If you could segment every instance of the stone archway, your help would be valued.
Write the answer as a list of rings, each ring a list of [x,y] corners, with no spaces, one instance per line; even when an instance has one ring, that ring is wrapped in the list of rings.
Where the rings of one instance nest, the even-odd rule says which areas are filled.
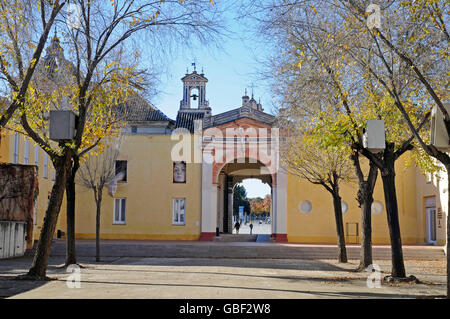
[[[217,221],[219,203],[218,201],[220,188],[219,177],[220,173],[226,165],[232,164],[237,166],[241,169],[246,169],[250,163],[241,159],[251,159],[253,163],[262,163],[263,159],[257,156],[252,158],[249,154],[255,154],[250,151],[252,147],[246,148],[244,157],[239,157],[231,155],[226,157],[229,161],[219,161],[215,160],[211,162],[203,161],[202,166],[202,219],[200,240],[205,241],[211,241],[216,235],[219,226]],[[280,168],[275,171],[272,169],[267,172],[271,176],[272,196],[272,237],[278,242],[287,242],[287,177],[284,169]],[[213,156],[214,150],[203,147],[203,157]],[[260,141],[256,139],[256,148]]]
[[[269,185],[272,190],[272,181],[277,174],[270,174],[266,168],[268,174],[264,174],[263,164],[259,162],[251,163],[249,159],[245,159],[239,162],[237,161],[229,162],[222,166],[220,171],[217,174],[218,195],[217,206],[217,223],[216,230],[221,234],[231,234],[233,229],[233,213],[235,209],[234,204],[234,187],[245,179],[251,178],[255,178],[260,180],[264,183]]]

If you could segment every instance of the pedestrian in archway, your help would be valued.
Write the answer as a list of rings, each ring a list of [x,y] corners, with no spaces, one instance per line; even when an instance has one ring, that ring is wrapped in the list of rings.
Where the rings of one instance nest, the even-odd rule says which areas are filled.
[[[236,221],[235,225],[236,233],[237,234],[239,234],[240,222],[238,221],[240,220]]]

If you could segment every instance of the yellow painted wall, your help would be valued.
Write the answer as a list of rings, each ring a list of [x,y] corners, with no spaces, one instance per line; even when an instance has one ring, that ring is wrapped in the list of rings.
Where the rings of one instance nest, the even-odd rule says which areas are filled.
[[[3,162],[3,163],[8,162],[9,162],[9,136],[6,131],[2,131],[0,134],[1,134],[0,139],[0,163]]]
[[[127,182],[119,183],[115,198],[126,198],[126,225],[113,225],[114,200],[108,194],[104,188],[101,218],[101,238],[109,239],[195,240],[199,239],[201,227],[201,164],[187,164],[186,173],[187,184],[179,184],[173,183],[173,163],[171,159],[171,151],[173,143],[170,139],[170,135],[154,135],[150,137],[143,135],[127,135],[121,146],[119,160],[127,160]],[[76,219],[76,233],[78,238],[95,238],[95,204],[93,191],[82,186],[77,186]],[[172,225],[173,198],[186,198],[185,225]]]
[[[115,197],[127,197],[126,225],[113,225],[113,199],[108,195],[106,187],[103,194],[101,226],[101,238],[110,239],[199,240],[201,228],[201,164],[187,164],[187,184],[173,184],[172,179],[172,167],[171,150],[176,141],[170,141],[170,135],[128,135],[122,144],[120,159],[128,161],[127,182],[119,184]],[[311,184],[288,173],[287,188],[287,229],[289,242],[318,243],[336,243],[336,234],[332,199],[330,194],[320,186]],[[426,242],[425,197],[435,195],[438,208],[447,209],[440,204],[448,195],[439,192],[440,185],[436,180],[428,185],[424,176],[413,166],[406,167],[403,159],[396,163],[397,176],[396,181],[402,239],[404,244],[421,244]],[[95,204],[92,191],[77,184],[76,221],[76,238],[95,238]],[[34,239],[38,239],[53,183],[52,178],[54,169],[49,157],[47,178],[43,178],[44,152],[39,148],[39,190],[34,231]],[[356,200],[357,184],[342,184],[341,191],[342,200],[350,206],[344,217],[344,223],[358,223],[360,232],[360,209]],[[373,236],[373,244],[389,244],[389,235],[385,209],[380,215],[372,214]],[[186,198],[186,224],[182,226],[172,225],[173,198]],[[14,135],[5,135],[0,146],[0,161],[13,162]],[[445,244],[445,211],[442,220],[438,221],[437,237],[439,246]],[[66,230],[65,198],[60,212],[56,230]],[[373,200],[384,202],[384,197],[381,178],[379,174]],[[298,206],[304,199],[312,202],[312,211],[308,214],[301,213]],[[23,165],[24,155],[24,139],[21,135],[19,139],[19,163]],[[34,164],[34,142],[29,141],[29,164]],[[356,242],[356,237],[346,238],[349,243]]]
[[[318,243],[337,243],[332,196],[321,186],[312,184],[288,173],[287,215],[288,231],[288,242]],[[411,200],[411,196],[415,196],[415,190],[416,168],[412,166],[406,168],[404,162],[401,158],[396,165],[396,184],[398,200],[400,226],[403,244],[409,244],[424,243],[422,237],[418,236],[417,227],[416,201]],[[359,233],[361,229],[360,215],[361,211],[356,200],[357,186],[356,182],[341,185],[341,197],[348,205],[348,211],[344,215],[344,232],[346,223],[359,223]],[[386,213],[385,209],[381,214],[372,214],[372,240],[374,244],[390,244]],[[385,208],[381,177],[379,173],[374,194],[374,201],[381,201]],[[309,200],[312,204],[312,211],[306,215],[300,211],[299,205],[303,200]],[[356,237],[345,238],[350,243],[355,243]]]
[[[439,191],[447,188],[447,181],[443,179],[437,178],[435,175],[428,183],[426,176],[417,170],[416,175],[416,197],[415,195],[417,210],[417,229],[418,235],[425,243],[426,239],[426,211],[425,204],[426,198],[434,196],[436,199],[436,210],[437,214],[436,219],[436,237],[438,245],[444,245],[446,241],[446,213],[445,215],[448,192],[446,191]],[[443,214],[438,214],[440,210]],[[445,173],[441,175],[445,175]]]

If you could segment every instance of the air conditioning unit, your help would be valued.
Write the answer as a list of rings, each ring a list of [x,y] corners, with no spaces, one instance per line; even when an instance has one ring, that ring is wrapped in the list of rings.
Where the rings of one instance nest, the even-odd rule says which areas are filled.
[[[368,120],[365,131],[363,135],[363,146],[373,153],[377,153],[383,151],[385,148],[385,129],[383,120]]]
[[[76,120],[77,116],[73,111],[67,110],[54,110],[50,112],[50,139],[55,141],[64,140],[69,140],[73,139],[75,135],[76,125]]]
[[[431,144],[441,151],[450,151],[450,147],[449,138],[444,122],[444,117],[442,112],[438,106],[434,106],[432,110],[431,117]],[[446,103],[445,106],[446,110],[450,113],[450,104]]]

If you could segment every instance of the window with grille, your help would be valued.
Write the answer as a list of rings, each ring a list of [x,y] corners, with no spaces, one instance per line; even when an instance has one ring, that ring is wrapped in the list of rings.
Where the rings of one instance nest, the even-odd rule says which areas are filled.
[[[185,199],[183,198],[181,199],[174,199],[173,202],[173,224],[176,225],[185,225]]]

